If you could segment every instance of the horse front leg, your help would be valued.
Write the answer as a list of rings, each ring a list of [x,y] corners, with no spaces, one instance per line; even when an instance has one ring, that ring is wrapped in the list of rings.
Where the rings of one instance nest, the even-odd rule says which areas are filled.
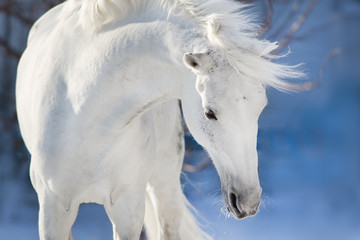
[[[40,240],[72,240],[71,228],[76,218],[78,210],[78,206],[71,205],[70,202],[65,201],[55,194],[51,192],[45,192],[45,191],[38,194],[39,204],[39,230]]]
[[[153,199],[152,199],[155,204],[155,208],[157,212],[158,222],[160,224],[157,239],[162,240],[180,240],[180,227],[183,217],[184,209],[184,201],[180,183],[179,179],[166,177],[162,176],[159,176],[159,179],[153,179],[150,183],[151,188],[148,188],[148,191]]]
[[[153,199],[152,203],[156,204],[155,208],[157,212],[158,222],[160,225],[159,234],[160,240],[177,240],[181,239],[180,228],[183,218],[183,214],[187,211],[185,204],[180,182],[180,177],[183,159],[183,151],[184,143],[181,137],[176,144],[174,144],[168,148],[169,152],[163,153],[159,156],[158,162],[153,175],[149,182],[150,187],[148,191]],[[171,149],[175,146],[180,149]]]
[[[149,235],[157,240],[191,240],[182,237],[181,228],[184,214],[186,212],[183,195],[180,182],[180,177],[184,153],[184,146],[183,131],[180,112],[177,99],[165,103],[153,109],[153,116],[155,120],[155,128],[157,148],[157,157],[154,171],[150,179],[148,191],[151,201],[152,208],[154,213],[147,216],[156,215],[157,223],[155,227],[150,218],[146,219],[145,228]]]
[[[145,205],[145,185],[141,187],[137,187],[133,186],[126,190],[122,189],[117,193],[112,194],[110,202],[104,205],[106,211],[113,225],[113,240],[139,240],[142,231],[144,219]]]
[[[169,167],[173,164],[168,165],[164,164],[162,170],[164,170],[160,175],[158,171],[151,180],[148,191],[155,209],[158,222],[159,223],[157,236],[153,238],[163,240],[190,240],[213,239],[203,231],[198,225],[196,220],[189,209],[190,206],[185,197],[182,191],[180,180],[180,167],[175,168]],[[145,229],[148,230],[149,221],[145,221]],[[170,159],[175,161],[177,159]]]

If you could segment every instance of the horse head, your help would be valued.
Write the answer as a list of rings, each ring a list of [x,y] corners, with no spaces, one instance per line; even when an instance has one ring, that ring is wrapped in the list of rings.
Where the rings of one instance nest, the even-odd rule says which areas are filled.
[[[194,91],[189,87],[185,92],[185,96],[183,100],[183,108],[186,122],[195,139],[208,151],[220,176],[223,196],[228,210],[238,219],[253,215],[257,212],[260,203],[261,191],[258,174],[258,160],[256,147],[257,143],[258,119],[267,102],[266,93],[262,83],[248,79],[244,79],[227,60],[222,52],[209,50],[205,52],[197,53],[186,53],[183,58],[184,62],[196,76],[196,81]]]

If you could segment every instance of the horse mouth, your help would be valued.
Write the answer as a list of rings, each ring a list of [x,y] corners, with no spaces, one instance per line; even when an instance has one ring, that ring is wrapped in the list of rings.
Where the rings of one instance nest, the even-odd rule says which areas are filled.
[[[255,216],[258,211],[258,207],[254,208],[253,210],[247,211],[244,209],[245,210],[240,210],[237,208],[227,206],[227,209],[229,213],[230,213],[238,220],[245,219],[243,218]]]

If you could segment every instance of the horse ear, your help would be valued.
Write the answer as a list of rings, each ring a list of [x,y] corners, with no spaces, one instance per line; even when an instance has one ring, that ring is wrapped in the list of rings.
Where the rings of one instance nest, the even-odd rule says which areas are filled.
[[[186,66],[193,70],[200,71],[202,72],[206,70],[209,66],[208,67],[210,60],[209,54],[203,53],[185,53],[183,57],[183,60]]]

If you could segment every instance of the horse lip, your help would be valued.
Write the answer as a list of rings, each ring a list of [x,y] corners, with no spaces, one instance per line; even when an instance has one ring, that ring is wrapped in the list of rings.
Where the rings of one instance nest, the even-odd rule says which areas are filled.
[[[239,220],[243,219],[248,216],[246,213],[247,212],[241,212],[237,209],[230,207],[231,212],[235,218]]]
[[[227,206],[228,211],[232,213],[232,214],[237,220],[241,220],[248,217],[252,217],[252,216],[256,215],[256,214],[258,210],[258,208],[255,209],[249,212],[247,211],[243,211],[241,212],[237,209]]]

